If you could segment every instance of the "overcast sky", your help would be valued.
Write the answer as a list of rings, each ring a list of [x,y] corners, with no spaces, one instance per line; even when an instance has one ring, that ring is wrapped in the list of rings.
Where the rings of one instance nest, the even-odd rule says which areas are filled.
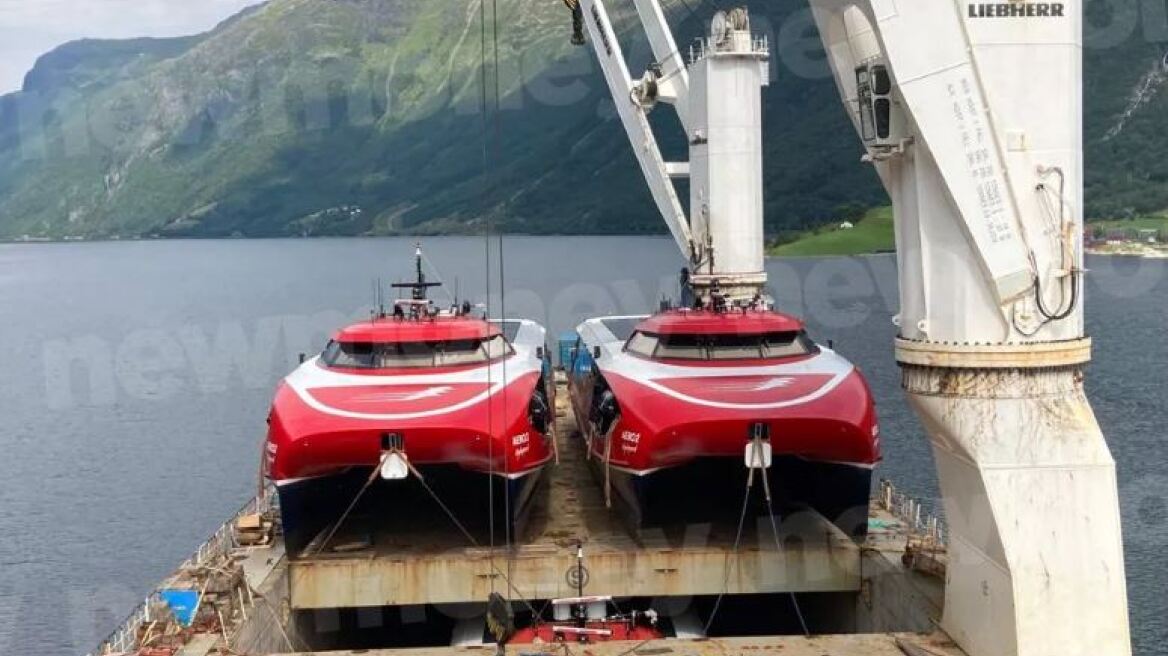
[[[65,42],[81,38],[124,38],[142,36],[171,36],[191,34],[204,31],[248,5],[255,4],[260,0],[0,0],[0,94],[20,89],[25,74],[40,55]]]

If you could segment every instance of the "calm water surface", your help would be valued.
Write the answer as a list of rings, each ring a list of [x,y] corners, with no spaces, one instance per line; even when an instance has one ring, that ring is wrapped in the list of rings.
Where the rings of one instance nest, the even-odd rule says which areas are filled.
[[[368,316],[374,278],[397,279],[410,276],[412,245],[407,239],[208,241],[0,246],[0,655],[82,654],[113,628],[139,599],[254,492],[264,421],[273,383],[295,365],[297,353],[319,349],[328,331],[351,317]],[[1168,654],[1168,555],[1168,491],[1165,392],[1168,387],[1168,261],[1092,258],[1087,319],[1097,350],[1088,380],[1094,406],[1118,463],[1125,525],[1130,605],[1137,654]],[[866,371],[879,403],[886,458],[880,473],[921,497],[936,495],[931,456],[919,425],[902,398],[891,348],[896,307],[895,259],[884,257],[769,261],[773,290],[784,309],[806,316],[817,339],[830,340]],[[680,261],[666,238],[509,238],[505,246],[506,297],[490,299],[492,308],[543,321],[554,336],[590,314],[650,311],[662,294],[673,295]],[[478,301],[486,301],[485,241],[474,238],[427,239],[428,256],[452,289]],[[499,289],[497,260],[490,273],[493,291]]]

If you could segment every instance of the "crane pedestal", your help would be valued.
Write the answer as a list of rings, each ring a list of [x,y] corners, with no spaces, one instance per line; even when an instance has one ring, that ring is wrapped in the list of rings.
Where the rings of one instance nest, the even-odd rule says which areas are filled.
[[[897,348],[905,390],[931,438],[948,521],[950,558],[942,627],[971,654],[1036,656],[1095,653],[1122,654],[1130,650],[1115,465],[1083,391],[1083,368],[1089,359],[1090,339],[1023,346],[953,346],[898,340]]]

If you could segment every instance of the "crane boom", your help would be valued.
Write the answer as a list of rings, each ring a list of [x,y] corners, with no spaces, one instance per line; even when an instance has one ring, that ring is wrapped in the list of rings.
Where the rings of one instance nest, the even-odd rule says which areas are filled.
[[[689,76],[684,58],[678,48],[663,11],[657,0],[634,0],[640,20],[645,29],[655,60],[656,65],[660,68],[662,76],[658,81],[658,96],[660,100],[673,105],[683,129],[689,132]]]
[[[694,248],[693,238],[680,201],[670,178],[670,168],[664,160],[647,118],[645,108],[631,99],[635,86],[630,77],[620,44],[610,22],[603,0],[580,0],[585,23],[623,126],[631,142],[639,164],[657,206],[681,252],[688,257]]]

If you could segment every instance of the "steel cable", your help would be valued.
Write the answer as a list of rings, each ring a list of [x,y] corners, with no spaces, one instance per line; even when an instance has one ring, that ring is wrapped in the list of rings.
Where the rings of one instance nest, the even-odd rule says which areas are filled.
[[[724,576],[723,588],[716,599],[715,604],[704,628],[704,633],[708,634],[719,611],[722,600],[728,592],[730,573],[730,562],[731,554],[738,554],[751,492],[753,488],[755,467],[749,467],[744,495],[732,553],[727,555]],[[768,515],[776,548],[780,553],[783,549],[775,518],[771,492],[765,469],[761,475],[763,483]],[[798,620],[805,636],[811,635],[795,594],[791,591],[790,598]],[[754,447],[754,462],[758,462],[761,458],[761,443],[756,439]]]
[[[717,598],[703,631],[707,636],[719,610],[723,598],[728,593],[731,562],[731,556],[738,553],[748,507],[751,490],[753,486],[753,467],[748,473],[739,519],[732,551],[727,554],[725,562],[723,587]]]
[[[425,490],[429,494],[455,526],[475,549],[481,547],[479,542],[428,484],[420,474],[414,471],[415,475]],[[534,616],[538,617],[538,613],[534,607],[512,581],[509,575],[494,564],[493,555],[489,560],[491,569],[497,574],[503,578],[507,585],[508,590],[515,593]]]
[[[376,479],[381,469],[390,455],[396,451],[387,451],[382,457],[377,466],[375,466],[366,481],[324,539],[314,552],[316,554],[323,552],[328,543],[333,538],[340,527],[364,494]]]
[[[779,533],[772,501],[772,496],[769,484],[769,479],[764,470],[762,476],[768,515],[776,548],[779,553],[783,552],[783,548]],[[810,636],[809,630],[794,592],[789,592],[790,598],[804,636]],[[761,446],[756,444],[755,449],[755,457],[759,456],[759,450]]]

